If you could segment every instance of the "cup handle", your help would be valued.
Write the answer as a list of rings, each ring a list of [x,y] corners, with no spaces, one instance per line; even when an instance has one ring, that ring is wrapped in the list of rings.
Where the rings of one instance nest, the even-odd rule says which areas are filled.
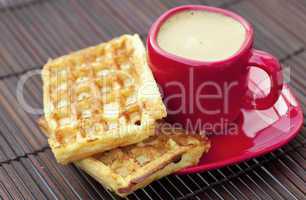
[[[269,94],[264,97],[260,98],[255,98],[252,91],[249,88],[247,91],[243,101],[243,107],[247,109],[257,109],[261,110],[266,109],[272,106],[273,106],[280,96],[283,84],[283,79],[281,71],[281,66],[279,62],[275,57],[268,53],[263,51],[257,50],[253,49],[255,50],[252,50],[252,54],[248,62],[248,68],[255,66],[263,70],[267,73],[269,77],[271,82],[271,86]]]

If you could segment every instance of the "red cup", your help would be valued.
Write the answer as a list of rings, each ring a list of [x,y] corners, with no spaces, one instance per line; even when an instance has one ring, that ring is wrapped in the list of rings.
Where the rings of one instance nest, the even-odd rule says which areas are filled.
[[[206,123],[214,124],[218,123],[231,122],[236,119],[239,115],[241,108],[252,109],[266,109],[270,107],[275,103],[279,96],[282,88],[283,82],[281,71],[281,67],[277,59],[273,56],[266,52],[257,50],[253,48],[254,36],[252,26],[242,17],[230,11],[218,8],[195,5],[186,5],[171,9],[160,16],[150,29],[147,39],[147,51],[149,64],[158,83],[162,91],[164,102],[168,110],[168,115],[167,120],[171,122],[177,122],[181,124],[185,127],[189,124],[195,127],[200,123]],[[188,59],[174,55],[163,50],[158,46],[156,38],[162,24],[171,16],[179,12],[188,10],[200,10],[222,14],[231,17],[241,23],[244,27],[246,31],[246,37],[244,42],[239,51],[230,57],[219,61],[207,62]],[[270,93],[264,97],[256,98],[248,87],[248,75],[249,69],[254,66],[264,70],[269,76],[271,83]]]

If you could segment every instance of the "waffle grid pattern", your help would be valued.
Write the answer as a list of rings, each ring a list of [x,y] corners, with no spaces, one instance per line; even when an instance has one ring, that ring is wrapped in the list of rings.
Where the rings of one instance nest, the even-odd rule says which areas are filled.
[[[51,147],[56,148],[66,146],[72,143],[84,143],[101,139],[101,134],[107,134],[111,132],[115,138],[125,137],[126,132],[134,132],[135,127],[144,127],[154,123],[155,119],[159,119],[165,116],[165,111],[158,92],[157,87],[152,75],[145,79],[142,78],[150,72],[143,58],[139,53],[142,49],[139,49],[140,40],[138,36],[132,36],[126,35],[108,42],[73,53],[48,62],[43,69],[44,95],[44,102],[45,116],[49,125],[51,130],[50,139]],[[157,109],[152,109],[151,105],[156,103]],[[150,95],[142,89],[148,90],[153,91]]]
[[[204,153],[208,152],[210,147],[210,143],[206,137],[196,137],[191,135],[185,134],[182,132],[173,132],[173,134],[165,133],[153,136],[139,143],[124,147],[115,149],[96,155],[92,157],[75,162],[75,164],[93,177],[107,188],[116,192],[120,196],[125,196],[136,190],[136,189],[144,187],[155,180],[168,175],[185,167],[196,164]]]

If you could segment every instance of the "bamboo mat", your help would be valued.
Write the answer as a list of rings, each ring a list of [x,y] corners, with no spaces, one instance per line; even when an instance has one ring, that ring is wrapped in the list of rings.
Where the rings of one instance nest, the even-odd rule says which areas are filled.
[[[21,78],[36,69],[40,69],[46,60],[87,46],[96,44],[125,33],[139,33],[144,40],[152,22],[164,11],[175,6],[189,3],[211,5],[222,7],[238,12],[254,24],[256,37],[255,47],[266,50],[277,56],[281,61],[284,67],[290,66],[290,85],[306,110],[306,75],[306,53],[305,49],[306,41],[305,35],[306,29],[306,1],[298,0],[260,0],[256,1],[238,0],[224,0],[220,1],[208,0],[177,1],[149,0],[110,0],[5,0],[0,2],[0,160],[0,196],[5,199],[117,199],[118,197],[109,192],[94,180],[72,165],[66,166],[57,165],[49,149],[45,137],[38,128],[35,122],[39,115],[27,113],[20,105],[16,90]],[[305,199],[306,191],[306,147],[306,129],[305,122],[299,135],[290,144],[264,156],[236,165],[208,172],[183,176],[169,176],[153,183],[145,188],[129,196],[129,199],[235,199]],[[41,80],[38,74],[26,82],[23,95],[25,101],[35,108],[42,108]]]

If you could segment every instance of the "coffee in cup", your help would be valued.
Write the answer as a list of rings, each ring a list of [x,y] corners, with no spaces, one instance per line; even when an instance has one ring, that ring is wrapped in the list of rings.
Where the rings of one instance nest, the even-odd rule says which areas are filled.
[[[214,61],[223,60],[235,54],[241,47],[246,37],[246,31],[241,23],[231,17],[222,14],[200,10],[186,10],[178,13],[168,18],[161,26],[157,36],[157,42],[160,48],[169,53],[189,59],[204,61]]]

